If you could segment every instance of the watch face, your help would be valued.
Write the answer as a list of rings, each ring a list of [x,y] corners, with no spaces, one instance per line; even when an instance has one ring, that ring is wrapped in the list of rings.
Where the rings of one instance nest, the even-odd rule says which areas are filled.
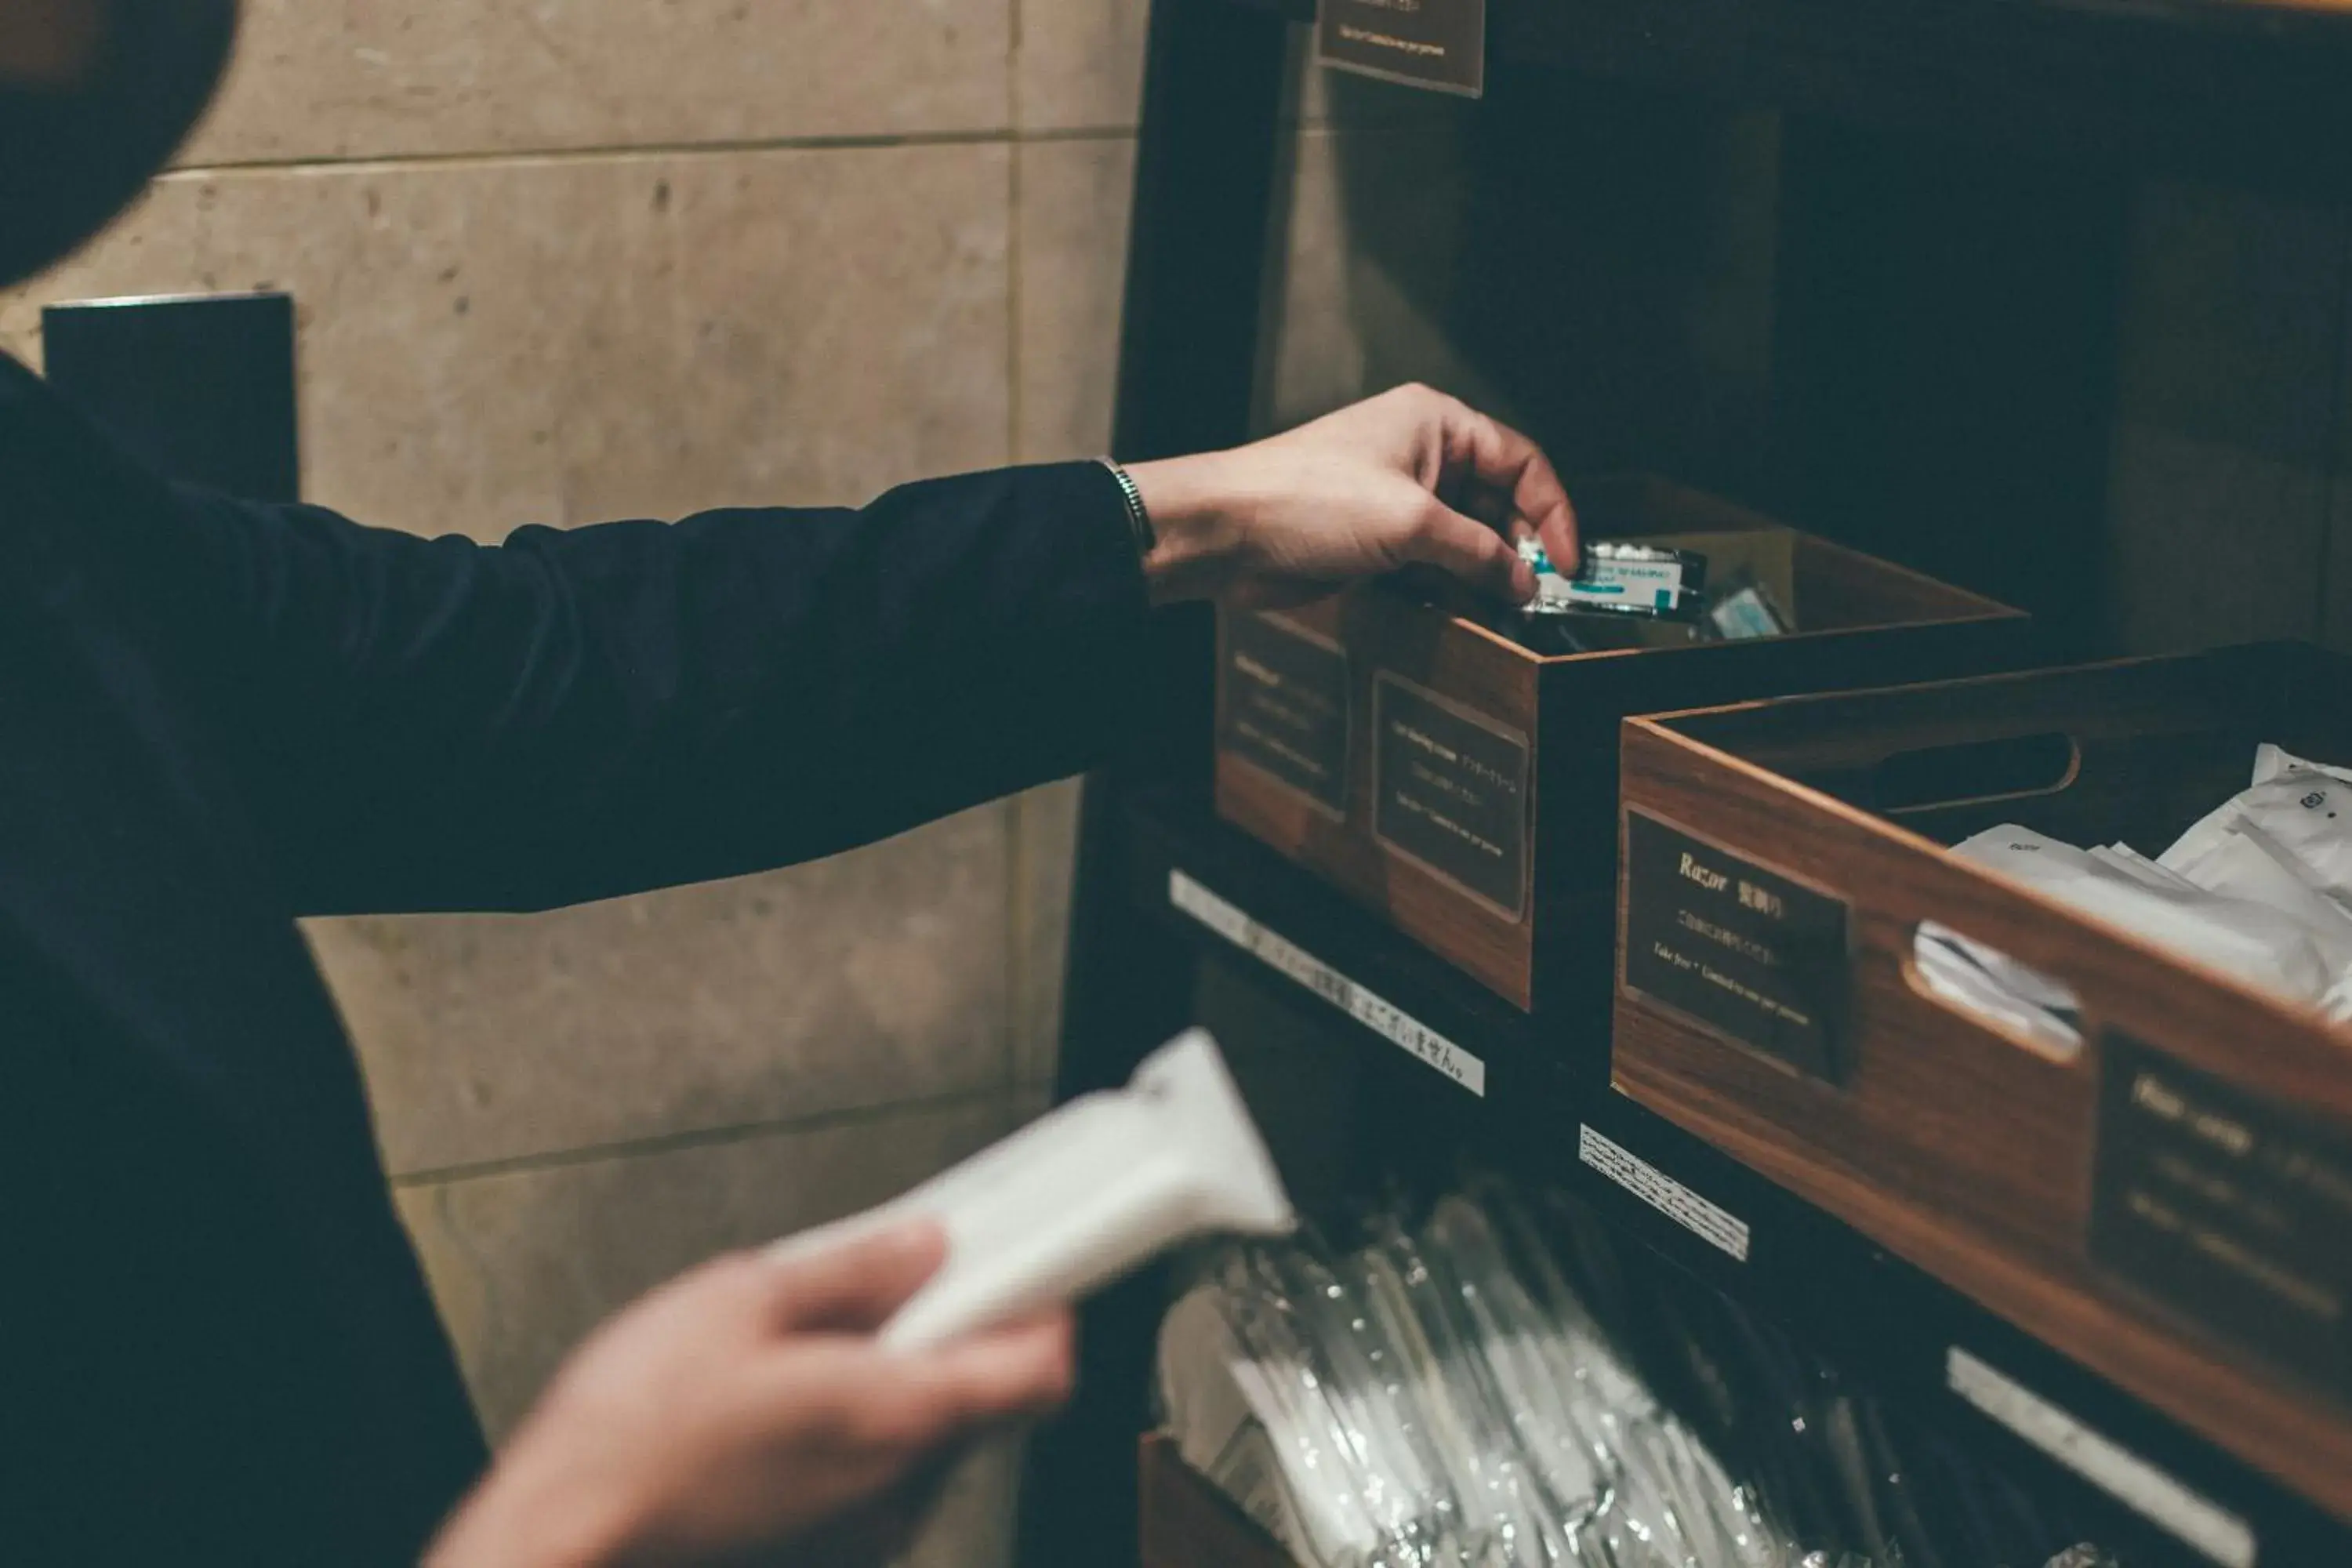
[[[21,8],[9,0],[12,15],[5,50],[0,50],[0,283],[25,279],[59,259],[98,232],[132,200],[184,139],[209,102],[226,63],[236,29],[236,0],[47,0]]]

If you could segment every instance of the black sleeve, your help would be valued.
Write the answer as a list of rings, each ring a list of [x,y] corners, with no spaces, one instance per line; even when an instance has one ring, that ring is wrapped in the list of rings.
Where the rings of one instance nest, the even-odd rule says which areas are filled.
[[[715,510],[677,522],[522,529],[499,546],[368,529],[318,509],[257,505],[173,489],[148,558],[179,578],[142,595],[195,668],[299,912],[537,909],[772,867],[827,854],[1097,762],[1121,727],[1149,609],[1117,482],[1096,463],[990,472],[904,487],[857,510]]]

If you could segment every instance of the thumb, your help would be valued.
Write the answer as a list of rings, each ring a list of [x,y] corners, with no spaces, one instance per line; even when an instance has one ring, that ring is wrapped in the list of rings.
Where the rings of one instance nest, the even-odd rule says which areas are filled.
[[[907,1220],[807,1253],[793,1252],[770,1260],[772,1316],[778,1329],[789,1331],[871,1332],[877,1330],[940,1269],[949,1251],[946,1232],[935,1220]]]
[[[1534,571],[1496,530],[1451,509],[1431,496],[1401,552],[1406,561],[1434,567],[1454,576],[1476,591],[1516,605],[1532,600],[1537,591]]]

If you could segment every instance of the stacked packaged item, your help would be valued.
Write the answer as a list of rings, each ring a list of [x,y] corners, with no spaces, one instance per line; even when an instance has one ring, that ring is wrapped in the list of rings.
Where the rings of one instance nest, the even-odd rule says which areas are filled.
[[[2336,1020],[2352,1019],[2352,771],[2306,761],[2267,743],[2258,749],[2251,787],[2210,813],[2154,861],[2120,844],[2084,850],[2011,824],[1994,827],[1957,846],[1952,853],[2034,886],[2038,890],[2278,994],[2310,1003]],[[1922,977],[1944,999],[2008,1026],[2053,1057],[2070,1058],[2082,1047],[2077,1000],[2069,987],[1935,921],[1919,927],[1916,948]]]
[[[1577,571],[1564,574],[1552,563],[1538,540],[1520,540],[1517,552],[1535,572],[1538,595],[1499,626],[1542,652],[1559,654],[1688,642],[1731,641],[1786,636],[1799,628],[1779,593],[1747,564],[1710,578],[1708,555],[1696,550],[1635,540],[1588,540]],[[1633,632],[1632,622],[1646,625],[1648,635]]]
[[[1668,1381],[1689,1383],[1692,1406],[1715,1440],[1664,1406],[1574,1286],[1542,1226],[1509,1194],[1486,1186],[1477,1197],[1446,1196],[1417,1228],[1391,1210],[1368,1221],[1364,1244],[1341,1253],[1313,1240],[1219,1251],[1171,1311],[1160,1334],[1159,1378],[1166,1426],[1182,1456],[1310,1568],[2114,1568],[2087,1546],[2052,1555],[2070,1538],[1958,1456],[1895,1434],[1876,1406],[1836,1394],[1832,1382],[1731,1306],[1679,1277],[1629,1272],[1588,1225],[1573,1257],[1664,1346]]]

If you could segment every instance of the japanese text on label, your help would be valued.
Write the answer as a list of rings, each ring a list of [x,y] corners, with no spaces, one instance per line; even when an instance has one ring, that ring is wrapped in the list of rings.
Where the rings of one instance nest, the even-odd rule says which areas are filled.
[[[1331,1005],[1477,1097],[1486,1095],[1486,1066],[1483,1060],[1254,920],[1181,870],[1170,872],[1171,904],[1228,941],[1328,1001]]]

